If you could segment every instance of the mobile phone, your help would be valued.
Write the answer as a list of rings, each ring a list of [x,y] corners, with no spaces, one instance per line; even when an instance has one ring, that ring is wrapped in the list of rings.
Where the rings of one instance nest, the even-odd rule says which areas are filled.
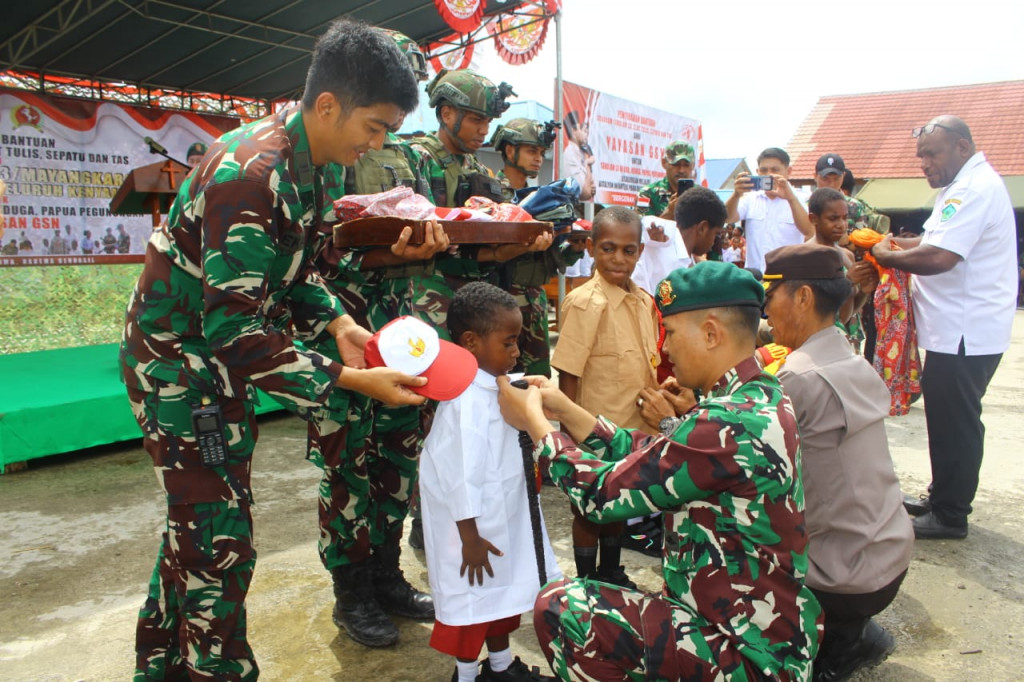
[[[516,379],[518,380],[511,381],[510,384],[513,388],[524,389],[530,388],[528,382],[523,379]]]
[[[676,195],[678,196],[695,186],[695,182],[693,179],[685,178],[681,178],[677,180],[677,190]]]
[[[193,408],[191,415],[194,432],[197,442],[202,463],[206,467],[213,467],[225,465],[227,458],[227,448],[220,406],[216,404]]]
[[[758,190],[771,191],[774,189],[774,178],[770,176],[753,175],[748,178],[753,184],[752,190],[756,191]]]

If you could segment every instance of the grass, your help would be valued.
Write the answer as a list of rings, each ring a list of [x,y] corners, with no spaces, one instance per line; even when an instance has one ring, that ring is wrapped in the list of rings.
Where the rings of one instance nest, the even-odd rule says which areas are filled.
[[[8,354],[116,342],[120,339],[126,303],[142,268],[141,264],[124,265],[56,266],[46,267],[0,267],[0,354]]]

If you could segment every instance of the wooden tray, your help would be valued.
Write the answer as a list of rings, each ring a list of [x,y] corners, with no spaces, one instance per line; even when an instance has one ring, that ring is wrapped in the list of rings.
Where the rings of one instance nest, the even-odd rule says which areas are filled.
[[[543,232],[552,233],[553,229],[552,223],[542,222],[442,221],[438,221],[447,235],[451,244],[528,244]],[[396,242],[405,225],[413,226],[413,233],[408,244],[415,245],[423,244],[426,221],[387,216],[359,218],[337,225],[334,229],[334,245],[338,247],[358,247],[389,246]]]

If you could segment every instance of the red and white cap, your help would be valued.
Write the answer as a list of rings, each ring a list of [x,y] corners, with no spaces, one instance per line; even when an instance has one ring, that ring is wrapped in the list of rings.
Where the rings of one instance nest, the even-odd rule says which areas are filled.
[[[469,351],[453,343],[440,339],[436,330],[429,325],[411,316],[402,316],[388,323],[369,339],[365,347],[364,356],[368,367],[386,366],[410,375],[427,377],[428,383],[420,387],[408,387],[413,391],[429,398],[442,401],[454,399],[468,388],[476,374],[478,366],[476,359]]]

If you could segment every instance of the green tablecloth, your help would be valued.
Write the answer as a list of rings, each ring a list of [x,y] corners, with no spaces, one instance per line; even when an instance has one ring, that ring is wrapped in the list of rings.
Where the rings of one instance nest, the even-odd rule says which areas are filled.
[[[141,437],[141,432],[132,415],[125,390],[119,378],[118,365],[118,344],[106,344],[0,356],[0,471],[8,464]],[[262,394],[257,414],[281,408],[270,398]]]

